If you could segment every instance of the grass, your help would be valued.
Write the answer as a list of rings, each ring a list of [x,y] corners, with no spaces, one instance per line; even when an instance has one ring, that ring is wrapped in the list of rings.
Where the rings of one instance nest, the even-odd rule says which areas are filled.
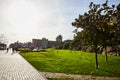
[[[22,56],[37,69],[42,72],[50,72],[65,73],[70,74],[68,73],[75,74],[90,75],[105,76],[109,76],[120,77],[120,57],[116,56],[109,56],[108,59],[110,61],[106,62],[105,61],[105,56],[100,54],[98,54],[99,68],[100,69],[95,69],[95,57],[94,53],[88,53],[80,51],[76,51],[62,50],[58,50],[50,49],[46,52],[35,52],[21,53]]]

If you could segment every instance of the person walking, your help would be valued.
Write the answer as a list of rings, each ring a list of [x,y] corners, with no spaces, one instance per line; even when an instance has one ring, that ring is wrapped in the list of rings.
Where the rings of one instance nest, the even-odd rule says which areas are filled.
[[[9,49],[8,47],[7,50],[7,54],[9,50]]]
[[[11,54],[12,56],[15,50],[13,46],[12,50],[12,54]]]

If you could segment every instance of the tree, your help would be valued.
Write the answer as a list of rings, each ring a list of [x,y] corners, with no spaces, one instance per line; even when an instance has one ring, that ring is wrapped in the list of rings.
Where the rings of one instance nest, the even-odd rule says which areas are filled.
[[[110,42],[111,45],[116,47],[117,53],[119,56],[119,51],[120,37],[120,5],[119,3],[116,7],[116,11],[115,9],[114,11],[111,18],[111,23],[113,23],[109,25],[113,28],[111,34],[112,38],[111,39],[111,44]],[[114,8],[114,5],[113,6]]]
[[[116,34],[118,36],[120,33],[120,25],[117,24],[119,24],[120,24],[120,23],[115,23],[113,22],[113,18],[116,13],[118,16],[120,8],[118,5],[117,8],[119,9],[115,10],[115,5],[112,5],[112,7],[107,6],[108,2],[107,0],[105,3],[100,6],[100,4],[93,4],[93,2],[91,2],[89,6],[90,10],[89,11],[84,13],[83,15],[79,15],[79,17],[74,20],[76,21],[71,24],[78,29],[78,28],[82,28],[83,29],[82,32],[82,43],[83,41],[84,45],[88,45],[92,47],[94,50],[95,54],[95,58],[96,62],[95,61],[96,67],[97,69],[98,67],[98,62],[97,55],[98,51],[96,50],[98,50],[98,46],[101,46],[105,48],[106,60],[107,61],[108,61],[107,54],[107,48],[106,48],[107,46],[112,44],[112,45],[114,44],[115,45],[118,44],[119,40],[120,40],[119,37],[114,38]],[[117,18],[117,22],[120,20],[120,17],[115,16]],[[115,44],[113,41],[116,41],[117,39],[117,43]],[[117,28],[116,25],[118,25]],[[111,40],[112,39],[112,42]]]
[[[4,34],[0,34],[0,43],[2,43],[7,44],[7,40]]]
[[[62,36],[60,35],[59,34],[56,38],[56,48],[58,49],[62,49]]]
[[[63,49],[69,49],[70,45],[70,42],[64,42],[63,45]]]
[[[81,46],[85,43],[82,42],[83,37],[84,37],[81,30],[81,32],[77,32],[76,30],[72,32],[74,32],[77,34],[74,35],[74,39],[72,40],[70,44],[71,48],[72,49],[81,50]],[[82,49],[83,51],[83,46]]]

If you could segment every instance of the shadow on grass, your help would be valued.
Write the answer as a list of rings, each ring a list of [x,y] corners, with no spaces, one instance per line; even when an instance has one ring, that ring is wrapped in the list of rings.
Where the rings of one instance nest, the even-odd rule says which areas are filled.
[[[116,61],[109,61],[112,63],[120,64],[120,62]]]
[[[98,68],[101,70],[105,72],[110,73],[114,75],[120,75],[116,73],[102,68]]]

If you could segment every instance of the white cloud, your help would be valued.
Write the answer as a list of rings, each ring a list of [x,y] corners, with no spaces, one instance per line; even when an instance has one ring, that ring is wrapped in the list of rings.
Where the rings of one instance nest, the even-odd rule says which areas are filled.
[[[51,40],[55,40],[56,36],[60,34],[63,35],[64,39],[66,39],[71,38],[72,34],[72,30],[73,28],[71,26],[71,22],[68,22],[66,21],[68,17],[66,17],[66,12],[68,11],[65,11],[65,15],[63,8],[61,6],[60,1],[56,0],[45,0],[47,1],[41,0],[14,0],[8,1],[10,0],[6,0],[4,1],[3,1],[0,9],[1,13],[0,14],[0,32],[6,34],[8,39],[9,39],[9,42],[17,41],[18,40],[23,42],[24,41],[29,41],[33,38],[40,38],[45,37]],[[69,10],[68,12],[70,13]]]

